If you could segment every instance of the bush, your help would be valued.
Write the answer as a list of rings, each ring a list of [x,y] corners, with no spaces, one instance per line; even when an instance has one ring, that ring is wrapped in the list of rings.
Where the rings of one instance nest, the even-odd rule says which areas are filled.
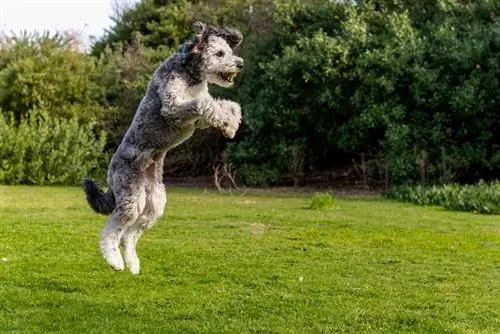
[[[103,152],[106,137],[102,133],[97,140],[94,132],[95,124],[91,123],[81,125],[76,118],[67,119],[58,117],[49,117],[48,112],[38,109],[29,111],[28,116],[21,118],[18,126],[12,113],[7,116],[0,114],[0,183],[11,184],[63,184],[72,185],[79,184],[84,176],[90,172],[102,175],[102,171],[95,169],[104,160],[108,161]]]
[[[407,202],[419,205],[436,205],[441,206],[448,210],[459,211],[466,211],[484,214],[500,214],[500,182],[485,182],[481,181],[473,185],[463,185],[453,184],[441,186],[424,187],[422,186],[414,186],[394,187],[385,195],[389,198],[395,199],[403,202]]]
[[[328,193],[315,193],[313,197],[312,198],[309,208],[314,210],[318,210],[329,209],[333,207],[333,196]]]
[[[386,195],[390,198],[396,199],[403,202],[407,202],[419,205],[444,205],[445,199],[445,188],[440,186],[425,187],[423,186],[400,186],[396,187],[392,187]]]
[[[499,109],[499,51],[500,21],[497,16],[500,1],[452,1],[356,1],[356,5],[348,1],[285,1],[275,6],[272,32],[249,46],[246,65],[238,92],[238,99],[244,111],[245,134],[229,153],[229,160],[239,170],[242,156],[258,165],[258,161],[277,166],[283,175],[287,170],[282,164],[285,155],[282,146],[289,147],[296,139],[304,144],[304,173],[332,170],[332,164],[349,164],[353,155],[364,153],[368,156],[382,157],[385,171],[383,179],[396,186],[421,181],[425,183],[450,182],[471,183],[483,178],[499,178],[500,117],[495,111]]]
[[[43,108],[51,117],[78,118],[81,123],[89,122],[97,116],[102,110],[100,103],[102,99],[102,89],[95,81],[98,71],[95,60],[79,50],[79,41],[77,36],[65,35],[34,34],[0,38],[0,109],[7,111],[12,111],[17,122],[22,117],[26,117],[31,110],[37,108]]]
[[[277,169],[270,166],[262,165],[263,166],[251,165],[243,165],[238,169],[239,181],[247,186],[254,187],[259,187],[270,186],[277,183],[280,178],[280,173]]]

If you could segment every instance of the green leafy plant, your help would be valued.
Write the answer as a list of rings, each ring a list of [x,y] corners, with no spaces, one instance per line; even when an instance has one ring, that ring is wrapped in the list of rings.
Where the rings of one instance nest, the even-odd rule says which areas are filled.
[[[67,119],[58,117],[49,117],[49,113],[40,109],[34,109],[29,112],[29,116],[22,117],[19,124],[14,120],[14,115],[6,116],[0,115],[0,183],[11,184],[34,184],[38,185],[47,184],[79,184],[84,176],[92,171],[94,175],[103,175],[99,168],[107,158],[104,152],[105,136],[102,132],[98,138],[94,132],[95,123],[80,124],[76,118]]]
[[[262,165],[260,166],[247,164],[242,166],[238,169],[239,180],[244,184],[251,187],[256,187],[269,186],[275,184],[279,179],[280,174],[278,170],[270,166]]]
[[[320,192],[318,192],[313,195],[311,202],[309,206],[309,209],[316,210],[320,210],[331,209],[333,206],[334,200],[332,195],[328,193]]]
[[[448,184],[450,185],[425,187],[421,186],[405,186],[392,188],[387,192],[386,197],[419,205],[434,205],[441,206],[448,210],[457,211],[466,211],[484,214],[500,214],[500,182],[487,182],[481,181],[475,184],[471,185]]]

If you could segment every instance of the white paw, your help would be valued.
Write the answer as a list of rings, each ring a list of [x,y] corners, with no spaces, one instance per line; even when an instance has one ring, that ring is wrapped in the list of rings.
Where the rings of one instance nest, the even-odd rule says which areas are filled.
[[[119,250],[115,249],[116,250],[103,250],[102,253],[103,257],[111,268],[116,271],[122,271],[124,268],[124,262]]]
[[[234,138],[236,134],[236,130],[233,128],[228,128],[230,127],[226,128],[222,131],[223,135],[227,138],[232,139]]]
[[[125,255],[125,262],[127,267],[132,274],[136,275],[140,273],[140,260],[137,255],[138,254],[126,252]]]
[[[230,113],[237,122],[239,123],[241,119],[241,106],[237,103],[233,101],[225,100],[221,100],[220,102],[221,106],[225,111]]]
[[[138,262],[136,265],[132,266],[129,267],[129,271],[134,275],[138,275],[140,272],[140,266]]]
[[[107,236],[101,237],[100,247],[101,253],[103,257],[112,269],[117,270],[115,271],[120,271],[124,269],[124,262],[119,249],[118,244],[113,237]]]
[[[226,100],[219,101],[224,112],[221,116],[220,114],[221,125],[220,129],[225,137],[230,138],[230,139],[234,138],[241,122],[241,108],[239,104],[235,102]]]

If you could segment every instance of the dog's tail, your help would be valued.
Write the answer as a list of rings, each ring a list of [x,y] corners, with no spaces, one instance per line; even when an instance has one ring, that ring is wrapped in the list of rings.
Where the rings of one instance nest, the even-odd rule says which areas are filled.
[[[103,192],[99,185],[90,179],[86,178],[83,182],[83,189],[86,195],[87,201],[90,207],[96,212],[102,214],[110,214],[114,210],[115,206],[115,196],[110,188],[107,192]]]

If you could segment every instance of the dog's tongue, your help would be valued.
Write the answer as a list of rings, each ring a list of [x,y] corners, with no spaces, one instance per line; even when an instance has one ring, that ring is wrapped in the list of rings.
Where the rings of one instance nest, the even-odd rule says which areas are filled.
[[[225,75],[225,79],[229,81],[233,81],[237,74],[238,73],[228,73]]]

